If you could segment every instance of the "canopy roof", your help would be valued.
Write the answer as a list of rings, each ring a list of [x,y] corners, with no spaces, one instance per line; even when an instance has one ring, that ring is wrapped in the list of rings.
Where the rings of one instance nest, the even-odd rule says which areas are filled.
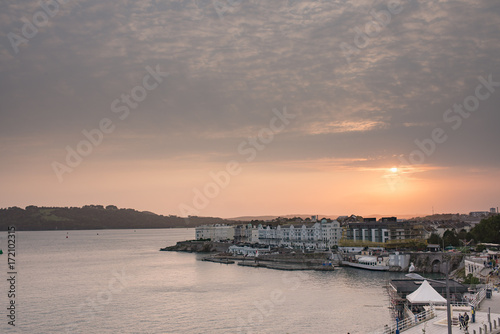
[[[425,280],[424,280],[421,285],[417,290],[410,294],[406,297],[409,302],[413,304],[442,304],[448,301],[443,297]]]

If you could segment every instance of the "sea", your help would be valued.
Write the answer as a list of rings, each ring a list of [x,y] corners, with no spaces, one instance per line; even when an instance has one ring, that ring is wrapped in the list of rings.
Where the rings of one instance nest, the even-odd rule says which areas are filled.
[[[206,262],[201,261],[202,254],[158,251],[163,247],[194,238],[194,229],[92,230],[72,231],[15,231],[15,262],[12,268],[8,265],[7,232],[0,232],[0,248],[5,251],[0,257],[0,333],[7,333],[352,333],[372,333],[382,330],[385,324],[392,324],[388,297],[384,287],[389,279],[402,277],[401,273],[375,272],[351,268],[337,268],[332,272],[298,271],[283,271]]]

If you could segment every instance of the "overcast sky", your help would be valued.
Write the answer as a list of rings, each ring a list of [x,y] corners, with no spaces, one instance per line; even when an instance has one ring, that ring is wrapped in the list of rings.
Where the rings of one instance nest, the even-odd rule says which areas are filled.
[[[430,214],[433,206],[436,212],[468,212],[500,206],[500,3],[496,0],[456,0],[450,1],[390,0],[382,1],[216,0],[156,1],[32,0],[0,2],[0,99],[1,207],[35,205],[53,206],[114,205],[165,214],[232,217],[241,215],[286,214]]]

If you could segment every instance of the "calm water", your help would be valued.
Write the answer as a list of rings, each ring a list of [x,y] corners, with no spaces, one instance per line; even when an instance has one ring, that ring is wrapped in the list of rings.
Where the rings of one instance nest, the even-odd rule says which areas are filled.
[[[1,315],[0,332],[37,333],[291,333],[367,333],[381,328],[390,321],[387,296],[383,287],[385,281],[400,274],[378,273],[342,267],[333,272],[291,272],[226,265],[199,261],[200,255],[174,252],[158,252],[159,248],[194,237],[194,229],[158,229],[154,230],[125,230],[69,231],[17,232],[16,328],[7,324],[8,291],[7,272],[7,254],[0,255],[0,272],[1,286],[0,305]],[[0,248],[6,249],[6,232],[0,232]]]

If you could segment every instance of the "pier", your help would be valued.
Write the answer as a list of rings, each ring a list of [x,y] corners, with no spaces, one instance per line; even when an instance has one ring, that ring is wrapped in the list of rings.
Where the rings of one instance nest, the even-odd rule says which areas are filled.
[[[274,255],[267,255],[256,257],[247,257],[239,255],[226,255],[217,255],[205,257],[200,260],[225,264],[232,264],[236,263],[240,266],[244,266],[258,268],[265,268],[279,270],[288,270],[292,271],[297,270],[332,271],[334,271],[335,267],[331,260],[325,259],[323,256],[314,254],[308,254],[309,256],[303,254],[296,256]]]
[[[206,257],[207,258],[203,258],[202,261],[206,261],[210,262],[226,264],[234,264],[235,262],[235,261],[230,259],[226,257],[226,258]]]
[[[334,266],[330,264],[323,264],[301,263],[285,263],[281,262],[261,261],[242,261],[237,264],[243,266],[255,267],[259,267],[278,270],[291,270],[289,271],[298,270],[304,270],[325,271],[334,271]]]

